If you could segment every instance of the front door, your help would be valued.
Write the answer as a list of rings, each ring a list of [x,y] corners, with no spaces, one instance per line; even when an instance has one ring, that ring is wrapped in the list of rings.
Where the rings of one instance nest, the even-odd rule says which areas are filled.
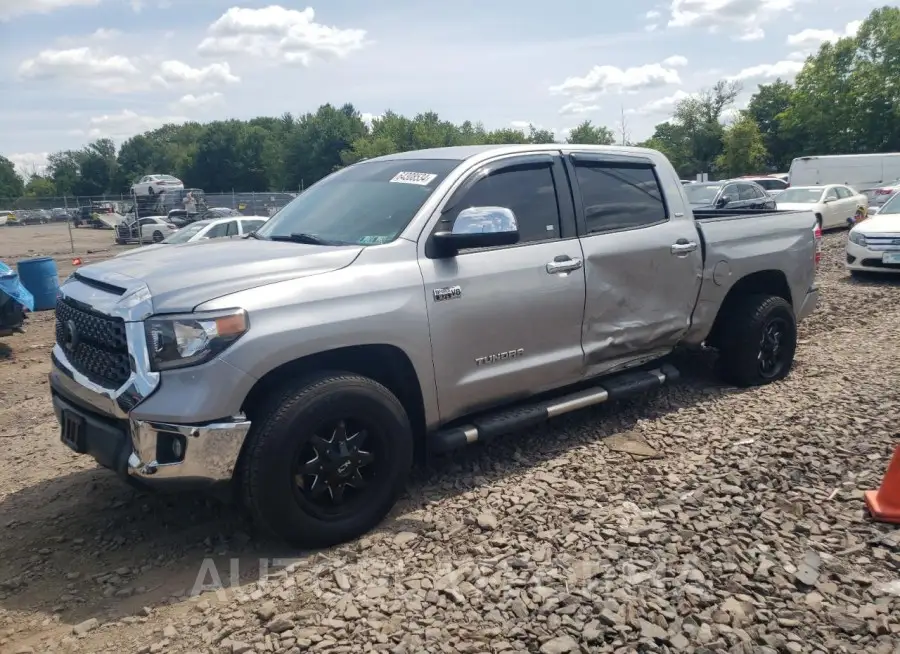
[[[586,268],[586,297],[583,340],[586,362],[585,376],[590,377],[657,358],[671,351],[688,330],[699,291],[703,269],[699,235],[690,214],[683,205],[677,179],[665,170],[657,171],[649,159],[635,157],[633,161],[617,161],[598,155],[576,153],[569,161],[577,182],[576,197]],[[660,182],[665,185],[670,206],[663,199]]]
[[[559,203],[567,198],[556,187],[568,192],[560,161],[544,154],[542,161],[515,157],[490,164],[466,177],[469,181],[480,178],[441,219],[441,229],[449,229],[461,209],[476,206],[502,206],[515,212],[521,239],[517,245],[461,252],[452,258],[428,258],[420,247],[420,266],[424,280],[441,419],[445,421],[504,402],[519,399],[577,381],[583,364],[581,333],[585,294],[585,283],[581,249],[570,214],[571,226],[561,223]]]

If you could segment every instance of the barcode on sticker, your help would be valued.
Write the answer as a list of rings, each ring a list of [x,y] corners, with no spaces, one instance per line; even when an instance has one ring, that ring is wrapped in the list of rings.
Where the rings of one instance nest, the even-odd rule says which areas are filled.
[[[419,185],[427,185],[438,176],[435,174],[412,172],[399,172],[389,181],[393,183],[403,183]]]

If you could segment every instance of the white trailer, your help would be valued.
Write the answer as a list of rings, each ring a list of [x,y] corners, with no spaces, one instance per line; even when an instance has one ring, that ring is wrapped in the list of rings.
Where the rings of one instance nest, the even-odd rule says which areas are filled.
[[[900,179],[900,153],[884,153],[879,154],[826,155],[795,158],[792,162],[789,173],[789,182],[791,186],[812,186],[832,184],[841,184],[850,186],[859,191],[890,183]]]

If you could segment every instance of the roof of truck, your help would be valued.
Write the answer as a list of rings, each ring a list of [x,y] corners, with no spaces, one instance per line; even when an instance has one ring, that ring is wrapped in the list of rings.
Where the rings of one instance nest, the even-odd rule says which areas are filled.
[[[646,155],[654,151],[649,149],[627,146],[593,145],[551,143],[549,144],[526,144],[451,146],[394,153],[367,160],[372,161],[407,160],[412,159],[437,159],[461,161],[489,153],[494,154],[513,154],[517,152],[536,152],[545,151],[550,152],[564,150],[594,151],[624,154],[639,154]]]

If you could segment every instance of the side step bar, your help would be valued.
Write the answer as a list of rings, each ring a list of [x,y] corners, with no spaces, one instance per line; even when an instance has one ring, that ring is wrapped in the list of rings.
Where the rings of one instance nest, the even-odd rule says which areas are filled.
[[[499,435],[522,430],[541,424],[551,418],[611,400],[617,400],[638,395],[679,378],[679,371],[671,364],[664,364],[660,368],[647,371],[626,372],[604,380],[596,386],[556,398],[500,411],[473,419],[470,424],[441,430],[433,433],[429,439],[429,450],[436,454],[445,453],[472,443],[486,441]]]

